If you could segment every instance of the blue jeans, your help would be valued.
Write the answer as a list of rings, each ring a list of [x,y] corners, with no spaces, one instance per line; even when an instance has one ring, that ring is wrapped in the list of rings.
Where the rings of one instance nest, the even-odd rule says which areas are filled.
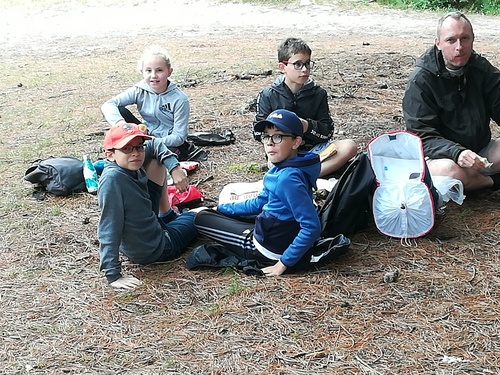
[[[198,236],[198,231],[194,223],[195,213],[188,212],[184,212],[173,220],[167,224],[164,234],[167,239],[163,253],[157,261],[158,262],[166,261],[174,259],[180,256],[187,246],[196,240]]]
[[[185,212],[177,217],[167,224],[164,233],[166,240],[164,250],[159,259],[154,262],[168,261],[179,257],[189,244],[195,241],[198,236],[198,231],[194,223],[195,213]],[[163,187],[148,179],[148,188],[152,205],[152,209],[157,216],[158,214],[160,198],[162,193]]]

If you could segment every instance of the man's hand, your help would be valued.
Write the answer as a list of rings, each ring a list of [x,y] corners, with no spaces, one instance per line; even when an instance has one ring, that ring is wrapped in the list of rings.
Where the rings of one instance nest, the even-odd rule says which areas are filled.
[[[459,155],[457,163],[460,167],[465,168],[470,168],[478,170],[482,170],[486,167],[486,163],[488,163],[487,159],[484,158],[478,155],[474,152],[470,150],[463,150]]]
[[[121,277],[108,285],[112,286],[113,288],[122,289],[132,289],[142,284],[142,282],[138,279],[132,276],[128,275]]]
[[[187,191],[189,182],[187,177],[187,173],[179,166],[178,166],[173,169],[170,172],[173,182],[176,187],[177,191],[180,193]]]
[[[282,274],[288,268],[280,261],[279,261],[273,266],[271,266],[263,268],[262,270],[266,277],[267,276],[278,276]]]

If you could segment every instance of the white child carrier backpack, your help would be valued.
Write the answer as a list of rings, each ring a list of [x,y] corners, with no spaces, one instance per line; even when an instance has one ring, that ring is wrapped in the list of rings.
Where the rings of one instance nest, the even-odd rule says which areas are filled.
[[[406,131],[393,131],[380,136],[372,140],[368,145],[368,154],[376,179],[377,188],[375,190],[372,204],[374,221],[379,231],[386,235],[406,240],[421,237],[430,232],[434,226],[436,210],[435,206],[439,200],[439,193],[434,187],[425,161],[421,139],[417,136]]]

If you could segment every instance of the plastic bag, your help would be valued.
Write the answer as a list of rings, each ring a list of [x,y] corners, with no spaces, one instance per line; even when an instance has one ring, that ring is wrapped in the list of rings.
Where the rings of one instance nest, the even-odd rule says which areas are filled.
[[[460,180],[447,176],[432,176],[434,187],[439,191],[442,201],[438,207],[441,207],[442,205],[450,200],[460,205],[464,202],[465,196],[463,190],[463,184]]]
[[[219,196],[219,204],[224,203],[229,203],[243,201],[255,197],[262,191],[263,187],[263,182],[264,181],[260,180],[256,182],[240,183],[230,183],[224,186]]]

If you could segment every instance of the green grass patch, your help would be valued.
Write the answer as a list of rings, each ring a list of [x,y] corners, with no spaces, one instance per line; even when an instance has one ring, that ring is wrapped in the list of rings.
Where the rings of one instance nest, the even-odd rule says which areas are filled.
[[[299,1],[275,0],[228,0],[224,0],[221,2],[230,3],[240,3],[259,4],[271,6],[276,5],[297,5],[301,2]]]
[[[482,13],[492,15],[496,15],[500,14],[500,0],[377,0],[376,4],[405,9],[441,11],[454,10],[460,10],[467,12]],[[345,0],[318,0],[313,2],[316,5],[326,5],[353,8],[365,6],[369,6],[374,1],[364,0],[355,0],[351,1]],[[224,0],[221,2],[230,3],[243,3],[264,5],[271,6],[296,6],[300,5],[300,1],[275,0]]]
[[[500,14],[500,0],[378,0],[378,3],[395,7],[400,8],[420,10],[435,10],[439,11],[458,10],[466,12],[484,13],[485,14],[496,15]]]
[[[257,163],[250,163],[248,164],[240,164],[231,165],[227,168],[233,172],[243,172],[257,174],[261,174],[265,173],[263,166]]]
[[[240,294],[244,289],[245,291],[245,287],[241,280],[239,276],[235,275],[235,276],[231,278],[229,283],[226,287],[224,294],[226,296],[232,296]]]

